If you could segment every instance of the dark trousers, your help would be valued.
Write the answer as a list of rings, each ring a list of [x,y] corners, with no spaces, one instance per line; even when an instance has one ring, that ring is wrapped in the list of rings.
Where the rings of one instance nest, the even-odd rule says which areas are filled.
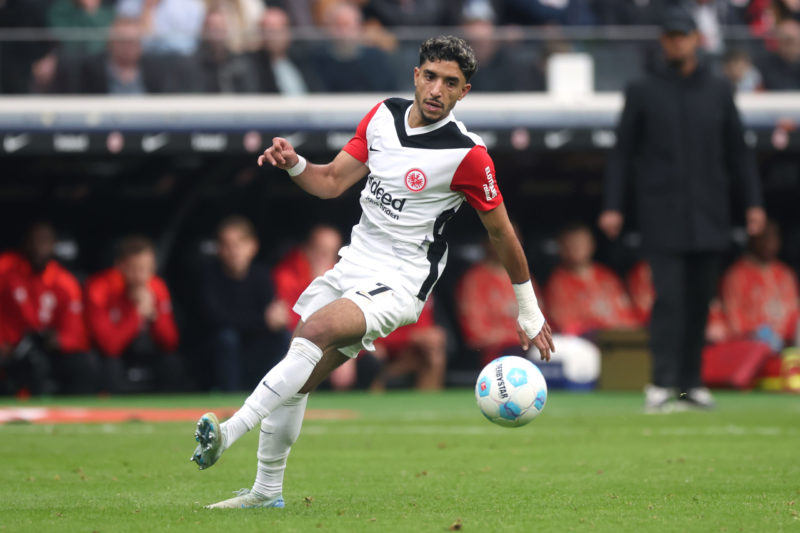
[[[272,334],[247,334],[233,328],[222,328],[213,332],[210,342],[216,377],[214,385],[222,391],[229,392],[233,391],[252,390],[269,370],[286,355],[289,343],[289,332],[280,332]]]
[[[164,353],[147,334],[143,333],[132,342],[121,356],[116,358],[102,357],[101,366],[102,390],[112,393],[163,392],[173,392],[185,390],[186,379],[183,370],[183,365],[179,355],[175,354]]]
[[[663,387],[677,388],[683,391],[693,387],[701,386],[701,355],[705,340],[705,331],[710,301],[715,293],[719,270],[722,260],[721,254],[716,252],[693,252],[689,253],[653,253],[648,256],[655,290],[655,300],[650,323],[650,343],[653,360],[653,384]]]

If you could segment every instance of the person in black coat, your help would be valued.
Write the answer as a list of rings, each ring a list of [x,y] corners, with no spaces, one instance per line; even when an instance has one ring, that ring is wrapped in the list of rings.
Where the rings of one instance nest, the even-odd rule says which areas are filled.
[[[249,389],[256,385],[260,377],[258,372],[265,367],[270,367],[283,356],[289,341],[288,324],[288,310],[283,302],[275,299],[275,292],[268,269],[254,261],[258,248],[258,240],[252,223],[246,218],[235,215],[225,219],[219,224],[217,232],[218,259],[207,266],[202,285],[203,308],[216,371],[217,387],[225,392]]]
[[[603,209],[598,222],[601,229],[613,240],[624,226],[623,208],[627,187],[632,186],[643,249],[651,267],[656,296],[650,327],[650,340],[653,357],[653,383],[646,388],[645,409],[655,411],[670,409],[677,395],[686,402],[705,407],[713,407],[712,395],[702,385],[700,374],[701,355],[709,303],[714,291],[722,257],[730,242],[732,200],[735,192],[746,208],[747,232],[752,235],[762,232],[766,219],[754,157],[745,143],[743,129],[729,82],[712,74],[696,57],[699,38],[692,16],[681,8],[667,10],[660,41],[666,62],[653,73],[631,84],[626,91],[625,106],[618,126],[617,143],[607,162]]]

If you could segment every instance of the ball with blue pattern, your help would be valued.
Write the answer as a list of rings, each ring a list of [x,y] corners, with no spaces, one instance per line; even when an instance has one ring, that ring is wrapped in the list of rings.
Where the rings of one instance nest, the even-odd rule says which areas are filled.
[[[543,409],[547,400],[547,384],[541,372],[535,364],[528,360],[517,356],[503,356],[486,365],[479,375],[475,388],[475,394],[478,405],[483,415],[493,423],[506,427],[519,427],[532,421]]]

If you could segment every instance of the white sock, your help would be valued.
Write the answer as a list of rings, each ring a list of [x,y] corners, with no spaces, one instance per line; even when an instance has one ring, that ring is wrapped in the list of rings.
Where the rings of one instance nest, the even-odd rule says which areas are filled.
[[[292,446],[299,436],[307,401],[308,394],[296,394],[262,421],[259,441],[257,474],[252,490],[261,495],[272,498],[282,494],[283,479],[288,456]]]
[[[322,357],[322,350],[309,340],[301,338],[295,338],[292,342],[286,356],[269,371],[247,399],[242,407],[227,421],[220,426],[225,435],[224,446],[227,448],[271,413],[299,391],[309,378],[313,369]]]

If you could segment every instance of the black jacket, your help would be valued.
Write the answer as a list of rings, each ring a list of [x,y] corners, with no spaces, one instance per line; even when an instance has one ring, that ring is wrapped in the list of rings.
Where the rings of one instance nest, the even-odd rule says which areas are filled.
[[[760,206],[762,201],[760,184],[753,155],[744,140],[744,132],[729,83],[711,73],[702,65],[691,75],[685,78],[665,65],[628,86],[617,134],[617,143],[608,160],[604,188],[604,208],[622,211],[627,190],[631,186],[644,250],[674,252],[697,251],[723,251],[730,245],[731,205],[735,196],[744,207]]]

